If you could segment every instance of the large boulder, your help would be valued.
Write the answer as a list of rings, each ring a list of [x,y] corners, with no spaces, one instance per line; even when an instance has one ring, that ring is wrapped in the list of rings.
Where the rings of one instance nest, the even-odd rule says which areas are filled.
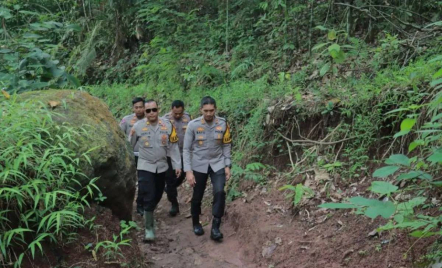
[[[54,116],[54,121],[60,124],[66,122],[77,128],[83,128],[87,130],[87,135],[83,135],[77,141],[78,144],[73,147],[80,155],[95,147],[89,154],[92,165],[86,164],[82,165],[82,171],[90,178],[101,177],[96,183],[106,198],[102,204],[111,209],[114,215],[124,220],[131,220],[132,210],[136,184],[136,168],[134,162],[134,157],[128,142],[126,141],[125,134],[121,131],[117,122],[109,110],[108,106],[101,100],[83,91],[61,90],[47,90],[22,93],[20,98],[38,101],[45,105],[49,105],[58,115]]]

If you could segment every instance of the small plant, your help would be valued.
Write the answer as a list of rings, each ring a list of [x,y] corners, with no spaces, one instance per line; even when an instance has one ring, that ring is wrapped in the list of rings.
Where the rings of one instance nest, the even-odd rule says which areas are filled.
[[[312,189],[303,185],[303,184],[300,183],[295,186],[291,185],[285,185],[278,190],[282,191],[284,190],[288,190],[291,192],[285,197],[293,199],[293,205],[295,206],[299,205],[303,197],[308,198],[310,198],[314,196]]]
[[[338,45],[339,35],[342,35],[344,38],[348,35],[343,31],[336,31],[333,29],[328,30],[328,29],[322,26],[317,26],[316,28],[321,30],[328,31],[327,38],[328,42],[318,44],[313,47],[312,50],[313,51],[319,50],[325,47],[327,47],[319,53],[324,59],[324,63],[320,69],[320,76],[323,76],[331,70],[334,75],[337,75],[338,71],[337,64],[341,64],[345,61],[346,57],[344,50],[346,48],[348,49],[353,47],[349,45]]]
[[[120,221],[121,232],[117,235],[114,234],[112,237],[112,240],[101,241],[96,244],[92,251],[93,256],[97,256],[97,254],[101,252],[107,261],[114,261],[118,259],[118,257],[124,258],[124,256],[121,252],[121,248],[124,246],[130,246],[131,239],[126,238],[126,236],[130,231],[132,229],[139,229],[136,223],[132,221],[127,222],[125,221]],[[93,245],[89,244],[84,248],[91,250],[92,246]]]

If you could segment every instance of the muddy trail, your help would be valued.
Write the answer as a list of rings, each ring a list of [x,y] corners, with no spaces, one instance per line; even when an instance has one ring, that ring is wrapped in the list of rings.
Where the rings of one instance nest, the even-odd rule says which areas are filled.
[[[173,218],[168,215],[170,204],[164,195],[155,213],[157,241],[151,244],[142,243],[143,231],[139,231],[137,238],[140,249],[150,267],[158,268],[201,267],[205,268],[224,267],[243,267],[247,268],[264,267],[310,268],[315,267],[395,267],[399,268],[413,267],[418,257],[425,253],[426,248],[432,241],[424,239],[417,241],[403,233],[377,233],[372,231],[386,222],[379,219],[371,220],[346,211],[331,211],[317,208],[317,204],[305,204],[302,209],[294,209],[283,193],[277,190],[283,184],[277,180],[267,185],[256,185],[250,182],[243,182],[240,189],[244,196],[228,204],[221,229],[224,234],[224,240],[221,244],[210,240],[211,214],[211,188],[209,183],[203,202],[203,214],[201,218],[205,232],[204,236],[198,237],[193,234],[190,215],[190,206],[191,190],[186,184],[179,188],[179,198],[181,214]],[[361,189],[366,189],[365,182],[348,189],[355,194]],[[140,227],[144,225],[140,216],[133,215]]]
[[[168,213],[170,206],[165,194],[155,212],[156,222],[156,234],[157,238],[155,243],[147,244],[142,242],[144,232],[140,231],[137,237],[139,246],[141,251],[146,254],[147,259],[151,266],[157,268],[166,267],[170,268],[175,267],[180,267],[184,268],[191,267],[224,268],[233,267],[256,267],[245,260],[241,255],[240,244],[235,235],[235,230],[229,222],[222,224],[222,231],[225,238],[222,243],[215,242],[210,239],[211,215],[210,209],[208,205],[210,202],[210,192],[206,192],[204,202],[204,209],[201,219],[205,232],[204,236],[197,236],[193,234],[190,212],[190,203],[191,193],[190,189],[183,189],[186,187],[181,187],[179,199],[181,213],[175,217],[170,217]],[[144,225],[143,220],[139,215],[134,214],[134,218],[140,227]]]

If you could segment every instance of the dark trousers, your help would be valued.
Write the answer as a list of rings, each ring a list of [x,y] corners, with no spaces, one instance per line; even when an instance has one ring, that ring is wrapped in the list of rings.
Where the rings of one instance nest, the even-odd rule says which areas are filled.
[[[185,178],[185,172],[180,173],[182,174],[177,179],[175,171],[172,166],[171,159],[169,156],[167,159],[169,167],[169,168],[166,172],[166,186],[165,191],[167,195],[168,200],[172,203],[177,203],[177,196],[178,194],[177,189],[183,182]],[[182,157],[181,160],[183,161]]]
[[[138,187],[137,206],[143,206],[144,210],[149,211],[153,211],[161,200],[165,185],[165,172],[161,173],[154,173],[142,170],[138,170]]]
[[[224,188],[226,180],[224,168],[216,172],[215,172],[209,167],[208,173],[202,173],[193,171],[195,178],[196,184],[193,190],[193,194],[191,204],[191,215],[201,215],[201,204],[206,186],[208,177],[210,176],[213,187],[213,196],[212,213],[214,217],[220,218],[224,215],[225,203],[225,198],[226,194]]]

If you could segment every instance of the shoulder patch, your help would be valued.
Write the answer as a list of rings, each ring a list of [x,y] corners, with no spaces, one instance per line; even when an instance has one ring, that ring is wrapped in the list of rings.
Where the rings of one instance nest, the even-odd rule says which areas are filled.
[[[174,143],[178,142],[178,138],[176,130],[174,126],[172,124],[172,129],[171,133],[169,137],[169,141],[172,143]]]
[[[230,144],[232,142],[230,130],[229,124],[226,124],[226,130],[223,137],[223,143],[226,144]]]

